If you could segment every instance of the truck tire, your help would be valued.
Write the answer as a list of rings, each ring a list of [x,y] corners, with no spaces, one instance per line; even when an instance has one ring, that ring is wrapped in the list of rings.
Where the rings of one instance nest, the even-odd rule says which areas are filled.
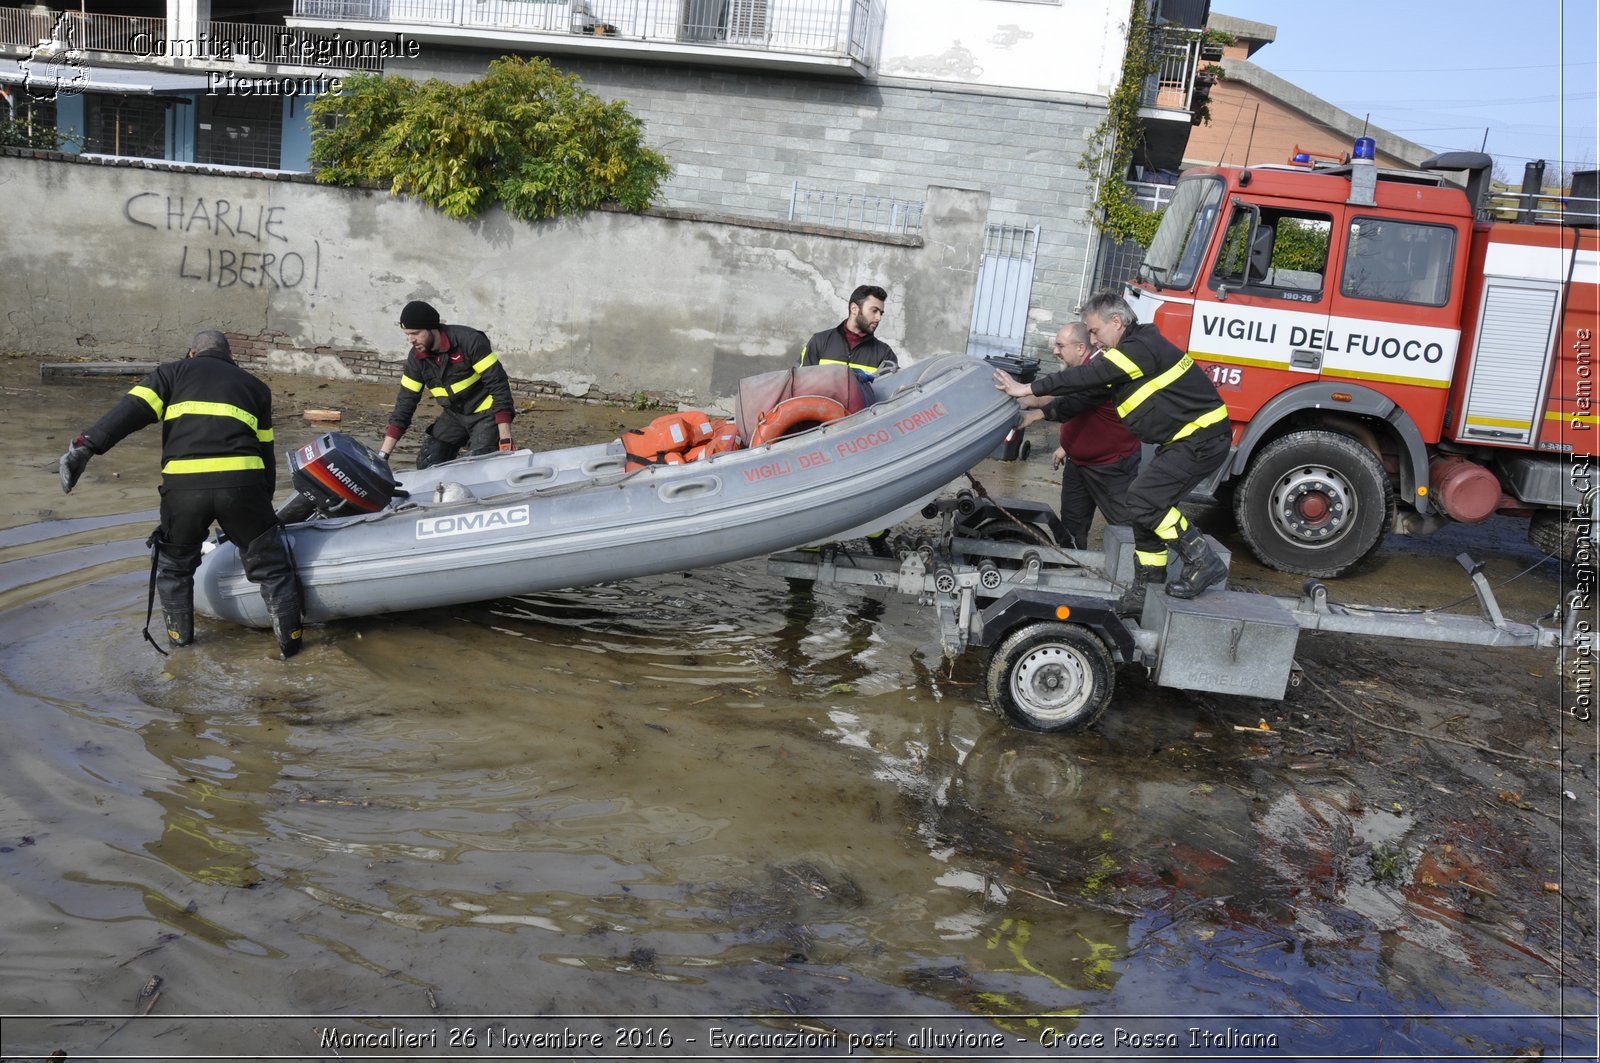
[[[1533,546],[1565,563],[1591,568],[1596,568],[1596,549],[1584,543],[1580,533],[1588,522],[1569,520],[1572,510],[1543,510],[1534,514],[1530,521],[1528,539]]]
[[[1238,529],[1257,559],[1274,569],[1321,578],[1340,576],[1373,551],[1393,524],[1393,487],[1379,459],[1368,448],[1348,436],[1322,429],[1291,433],[1272,442],[1256,456],[1234,495],[1234,514]]]
[[[1037,622],[1024,625],[1006,637],[994,651],[988,665],[986,687],[990,703],[1010,719],[1028,729],[1043,732],[1072,732],[1086,729],[1102,715],[1109,703],[1114,687],[1114,669],[1110,653],[1097,635],[1079,625],[1053,622]]]

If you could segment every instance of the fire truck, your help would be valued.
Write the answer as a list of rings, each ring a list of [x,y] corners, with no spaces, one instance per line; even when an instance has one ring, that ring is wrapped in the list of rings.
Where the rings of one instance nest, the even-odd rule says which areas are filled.
[[[1525,517],[1533,544],[1570,562],[1594,564],[1596,422],[1594,340],[1600,325],[1600,270],[1592,172],[1551,212],[1524,202],[1515,221],[1495,216],[1488,193],[1492,159],[1481,153],[1453,152],[1431,158],[1420,171],[1379,171],[1368,137],[1347,157],[1324,164],[1191,169],[1183,175],[1127,295],[1131,308],[1206,368],[1229,408],[1235,439],[1231,459],[1200,492],[1221,498],[1231,491],[1238,530],[1255,555],[1273,568],[1319,577],[1340,575],[1375,550],[1388,532],[1418,534],[1503,513]],[[1445,178],[1465,173],[1464,188]]]

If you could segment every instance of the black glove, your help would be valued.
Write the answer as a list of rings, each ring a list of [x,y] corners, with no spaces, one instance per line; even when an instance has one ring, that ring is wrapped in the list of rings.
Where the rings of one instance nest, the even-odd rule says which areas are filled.
[[[67,451],[59,460],[59,472],[61,485],[64,493],[70,494],[95,452],[91,449],[85,437],[80,435],[74,441]]]

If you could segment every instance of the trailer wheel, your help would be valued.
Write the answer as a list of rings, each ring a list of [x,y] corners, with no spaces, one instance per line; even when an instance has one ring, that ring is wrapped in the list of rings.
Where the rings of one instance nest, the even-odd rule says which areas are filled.
[[[1335,432],[1315,430],[1292,433],[1264,447],[1235,491],[1234,514],[1240,533],[1257,558],[1274,569],[1322,578],[1339,576],[1376,549],[1393,521],[1393,488],[1380,461],[1367,447],[1347,436]]]
[[[1078,625],[1040,621],[1022,627],[1005,638],[989,659],[986,688],[991,703],[1020,726],[1043,732],[1079,732],[1097,720],[1109,704],[1114,685],[1114,671],[1110,653],[1098,636]]]
[[[1024,526],[1006,517],[1000,517],[983,522],[970,532],[970,538],[1035,546],[1046,545],[1053,546],[1055,542],[1054,535],[1048,527],[1030,521]]]

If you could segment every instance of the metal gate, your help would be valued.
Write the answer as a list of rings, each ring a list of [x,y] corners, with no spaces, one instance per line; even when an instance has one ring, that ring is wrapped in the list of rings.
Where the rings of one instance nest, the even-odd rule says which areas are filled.
[[[986,227],[967,353],[975,356],[1020,354],[1023,348],[1040,227],[990,224]]]

